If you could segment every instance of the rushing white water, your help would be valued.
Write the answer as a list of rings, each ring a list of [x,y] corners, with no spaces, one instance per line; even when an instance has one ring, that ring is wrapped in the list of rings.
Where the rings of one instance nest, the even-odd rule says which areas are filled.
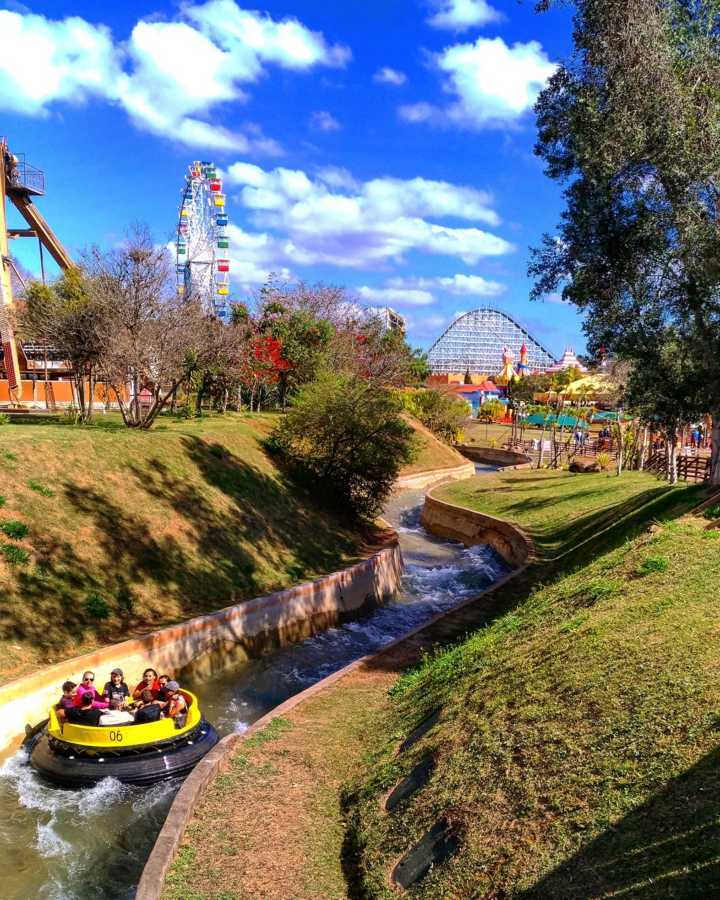
[[[169,782],[149,789],[124,786],[110,777],[90,789],[72,791],[51,787],[34,775],[21,751],[6,761],[0,770],[0,893],[2,900],[126,900],[131,897],[143,866],[179,785]],[[402,590],[396,601],[379,608],[358,619],[228,671],[204,683],[187,685],[198,694],[205,712],[221,734],[240,731],[282,701],[361,656],[374,651],[482,590],[507,571],[503,562],[487,547],[466,548],[428,536],[419,523],[423,492],[404,492],[390,502],[384,514],[398,531],[406,566]]]

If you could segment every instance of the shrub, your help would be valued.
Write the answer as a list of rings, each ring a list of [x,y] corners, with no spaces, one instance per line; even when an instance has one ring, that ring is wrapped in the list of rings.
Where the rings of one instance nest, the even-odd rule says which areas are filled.
[[[5,544],[0,545],[0,551],[7,562],[16,565],[25,565],[29,559],[29,553],[23,548],[13,544],[3,543]]]
[[[32,479],[28,481],[28,487],[32,490],[46,497],[50,497],[54,496],[54,491],[42,484]]]
[[[610,455],[606,452],[601,452],[597,454],[596,459],[597,464],[599,465],[601,470],[605,470],[609,468],[611,461]]]
[[[6,502],[6,498],[2,495],[0,495],[0,508],[5,506]]]
[[[107,603],[103,597],[97,594],[90,594],[84,602],[83,607],[85,613],[90,617],[96,619],[103,620],[108,618],[110,614],[110,609]]]
[[[480,421],[487,422],[491,422],[502,419],[505,415],[507,411],[507,407],[498,400],[489,400],[481,405],[478,417]]]
[[[312,488],[313,492],[333,505],[347,509],[356,516],[370,518],[377,515],[390,491],[401,467],[415,459],[417,448],[413,430],[400,416],[401,401],[377,384],[350,374],[325,372],[298,392],[290,409],[277,425],[268,443],[269,448],[283,456],[294,474]]]
[[[720,504],[713,504],[705,510],[704,514],[703,514],[705,518],[712,519],[720,518]]]
[[[659,557],[650,557],[643,562],[638,568],[637,572],[639,576],[644,576],[659,572],[664,572],[668,567],[668,562],[665,558],[657,556]]]
[[[10,417],[9,415],[4,413],[0,413],[0,426],[5,425],[10,423]]]
[[[0,531],[8,537],[16,539],[22,539],[26,537],[28,533],[28,526],[21,522],[14,520],[8,520],[0,523]]]
[[[413,391],[401,391],[400,398],[404,408],[437,436],[448,443],[456,443],[460,441],[462,434],[461,427],[471,413],[469,405],[466,401],[456,396],[451,390],[420,389]]]

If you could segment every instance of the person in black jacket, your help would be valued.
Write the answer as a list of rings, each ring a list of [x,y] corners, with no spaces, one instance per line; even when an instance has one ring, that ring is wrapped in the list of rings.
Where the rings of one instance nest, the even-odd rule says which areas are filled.
[[[95,726],[99,725],[99,720],[105,709],[93,708],[93,694],[89,693],[84,693],[81,699],[81,706],[69,709],[66,712],[67,721],[74,724]]]
[[[142,691],[141,699],[135,717],[135,723],[139,724],[157,721],[161,718],[162,708],[167,704],[158,700],[154,700],[152,689],[146,689]]]

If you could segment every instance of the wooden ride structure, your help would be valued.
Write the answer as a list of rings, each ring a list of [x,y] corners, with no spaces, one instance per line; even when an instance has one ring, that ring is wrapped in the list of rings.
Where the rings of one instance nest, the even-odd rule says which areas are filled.
[[[61,270],[66,270],[74,265],[70,257],[34,203],[32,198],[45,195],[44,172],[26,163],[23,155],[15,155],[10,151],[6,138],[0,138],[0,331],[6,376],[12,405],[20,407],[23,393],[17,344],[14,333],[12,312],[14,303],[11,273],[14,265],[9,249],[9,240],[22,237],[33,237],[38,239],[42,258],[42,250],[46,248]],[[27,224],[28,228],[8,228],[5,201],[10,201],[22,216]]]

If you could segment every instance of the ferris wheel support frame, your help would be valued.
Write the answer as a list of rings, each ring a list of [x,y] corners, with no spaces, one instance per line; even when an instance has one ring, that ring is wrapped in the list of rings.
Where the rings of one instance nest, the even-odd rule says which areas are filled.
[[[229,312],[226,298],[229,294],[229,281],[230,261],[225,254],[219,255],[220,250],[227,251],[229,244],[226,231],[228,220],[221,180],[214,163],[207,161],[195,161],[189,165],[189,173],[185,179],[178,219],[176,243],[176,268],[178,292],[182,295],[198,297],[209,313],[217,315],[221,319],[227,317]]]

